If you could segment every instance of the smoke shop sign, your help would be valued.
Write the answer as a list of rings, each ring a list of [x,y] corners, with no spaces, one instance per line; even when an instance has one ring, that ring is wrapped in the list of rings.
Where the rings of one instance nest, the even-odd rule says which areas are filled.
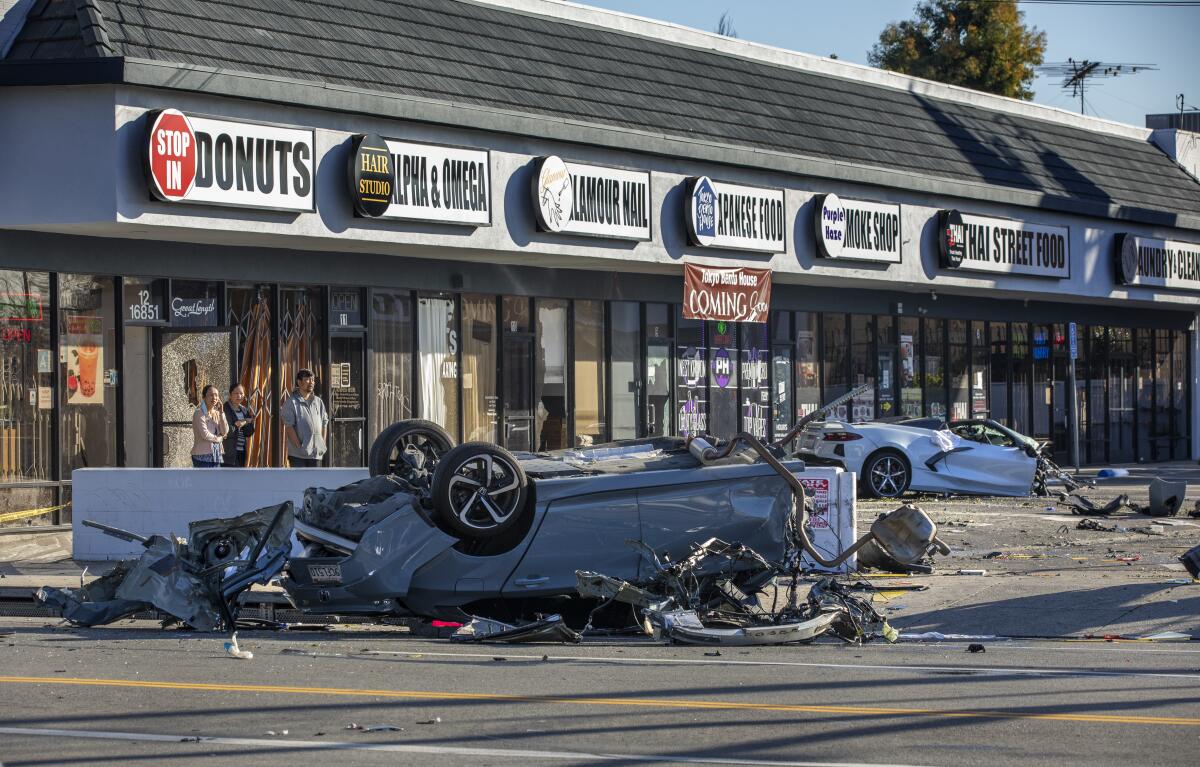
[[[832,193],[818,196],[815,201],[815,229],[818,254],[825,258],[890,263],[901,263],[900,239],[900,206],[873,202],[844,200]]]
[[[314,132],[310,130],[225,120],[185,114],[172,108],[151,113],[145,158],[147,178],[151,194],[163,202],[206,204],[293,211],[314,211]]]
[[[714,267],[691,264],[684,264],[684,283],[683,314],[684,318],[733,322],[767,322],[771,295],[771,270],[741,267]]]
[[[1116,262],[1117,279],[1121,284],[1161,287],[1171,289],[1200,290],[1200,244],[1142,237],[1126,233],[1117,237]]]
[[[635,240],[651,239],[649,203],[650,178],[648,172],[635,171],[565,162],[555,155],[538,159],[531,189],[538,227],[541,231]]]
[[[771,253],[781,253],[786,251],[784,204],[784,190],[759,188],[713,181],[707,177],[698,177],[688,180],[685,202],[685,217],[691,244],[699,246]]]
[[[489,153],[483,150],[413,143],[367,135],[355,137],[349,170],[349,185],[356,212],[360,216],[485,227],[491,223]]]
[[[1061,279],[1070,278],[1069,228],[961,214],[953,209],[939,213],[939,245],[942,267],[951,269],[1002,274],[1023,275]]]

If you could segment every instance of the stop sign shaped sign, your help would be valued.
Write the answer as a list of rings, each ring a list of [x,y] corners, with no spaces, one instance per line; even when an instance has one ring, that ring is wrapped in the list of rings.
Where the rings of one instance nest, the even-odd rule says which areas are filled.
[[[197,150],[195,133],[186,116],[177,110],[166,108],[153,117],[149,134],[148,163],[151,192],[160,200],[175,201],[185,199],[194,186],[197,168]]]

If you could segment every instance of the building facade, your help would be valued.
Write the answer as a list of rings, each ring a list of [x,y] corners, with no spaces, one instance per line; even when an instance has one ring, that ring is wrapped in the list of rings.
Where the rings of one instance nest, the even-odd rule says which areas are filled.
[[[666,434],[782,434],[803,414],[863,383],[870,387],[837,417],[993,417],[1052,444],[1065,461],[1076,417],[1082,463],[1180,460],[1197,457],[1195,324],[1200,286],[1200,186],[1149,131],[601,11],[531,0],[379,2],[371,15],[321,3],[174,4],[170,2],[7,2],[0,41],[0,290],[4,387],[0,392],[0,524],[64,518],[75,467],[187,465],[198,390],[242,383],[260,413],[249,456],[253,466],[284,465],[279,408],[300,368],[314,369],[332,418],[328,465],[363,465],[372,438],[394,420],[420,416],[444,425],[455,437],[531,451]]]

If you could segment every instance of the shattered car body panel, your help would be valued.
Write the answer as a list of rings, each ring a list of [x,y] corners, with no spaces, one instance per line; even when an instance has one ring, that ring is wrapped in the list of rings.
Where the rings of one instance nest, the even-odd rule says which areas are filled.
[[[519,456],[533,484],[533,508],[527,530],[502,543],[476,547],[442,531],[423,511],[417,492],[401,491],[393,495],[394,514],[366,528],[357,542],[315,527],[315,515],[303,511],[296,531],[310,546],[305,556],[290,559],[283,585],[290,601],[305,612],[333,614],[407,614],[462,619],[461,606],[483,599],[544,597],[575,594],[575,571],[583,568],[634,581],[648,565],[624,541],[635,538],[673,557],[687,556],[694,541],[716,536],[734,538],[772,556],[783,556],[785,525],[793,503],[787,485],[769,466],[740,458],[705,467],[685,452],[670,452],[679,440],[641,443]],[[352,516],[367,506],[342,506],[336,513]],[[801,473],[804,464],[793,460],[787,468]]]
[[[265,584],[283,568],[290,550],[293,521],[291,501],[226,519],[201,520],[191,523],[186,541],[157,535],[145,538],[96,524],[104,532],[126,540],[141,540],[145,550],[139,559],[121,561],[111,573],[78,590],[45,588],[36,592],[39,603],[58,608],[65,619],[80,626],[102,625],[145,609],[155,608],[196,629],[210,632],[222,626],[231,630],[238,595],[255,583]]]
[[[566,626],[561,615],[555,614],[541,618],[528,624],[514,625],[495,620],[476,617],[450,636],[452,641],[465,642],[538,643],[550,642],[557,643],[567,642],[578,643],[582,641],[582,635]]]

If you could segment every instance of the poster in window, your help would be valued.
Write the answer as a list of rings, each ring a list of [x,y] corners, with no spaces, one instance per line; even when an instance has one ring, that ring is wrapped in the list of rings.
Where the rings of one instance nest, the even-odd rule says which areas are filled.
[[[104,358],[102,318],[97,316],[67,315],[64,339],[64,360],[67,366],[66,383],[68,405],[104,405]]]

